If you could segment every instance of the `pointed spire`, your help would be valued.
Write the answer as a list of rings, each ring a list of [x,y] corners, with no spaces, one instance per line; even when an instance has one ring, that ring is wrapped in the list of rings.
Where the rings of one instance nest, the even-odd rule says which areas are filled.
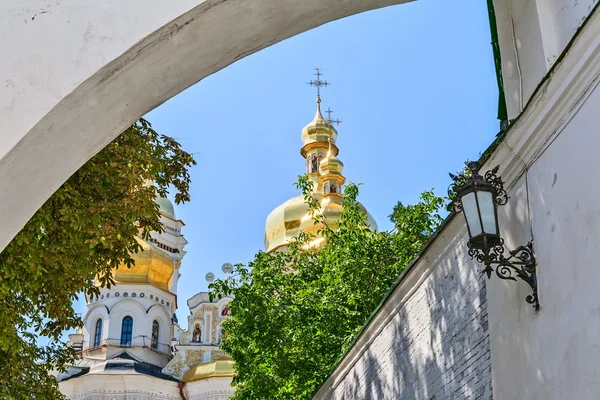
[[[317,106],[317,111],[315,116],[314,121],[324,122],[326,121],[322,114],[321,109],[321,99],[319,95],[318,96],[316,100]]]

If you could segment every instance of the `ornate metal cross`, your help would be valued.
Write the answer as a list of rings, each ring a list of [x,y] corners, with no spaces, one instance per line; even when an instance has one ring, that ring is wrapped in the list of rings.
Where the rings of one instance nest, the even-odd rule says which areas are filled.
[[[338,125],[343,121],[341,121],[338,119],[334,120],[331,118],[331,114],[335,112],[329,108],[325,111],[327,113],[327,117],[326,122],[330,124],[334,124]]]
[[[320,88],[328,86],[329,84],[326,80],[321,82],[320,78],[323,74],[320,73],[320,68],[315,68],[316,72],[314,75],[318,78],[317,79],[313,81],[313,80],[309,81],[308,83],[311,87],[314,86],[317,88],[317,98],[320,99]]]

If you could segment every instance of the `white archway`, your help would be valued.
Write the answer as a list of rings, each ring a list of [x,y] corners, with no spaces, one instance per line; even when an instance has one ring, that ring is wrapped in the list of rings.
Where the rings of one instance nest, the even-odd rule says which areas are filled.
[[[0,4],[0,54],[0,71],[2,90],[0,94],[0,131],[3,139],[0,143],[0,250],[4,248],[39,207],[71,174],[139,117],[203,78],[252,53],[297,34],[331,21],[368,10],[406,2],[411,0],[183,0],[176,2],[164,0],[108,0],[90,5],[71,0],[41,6],[37,0],[7,0]]]

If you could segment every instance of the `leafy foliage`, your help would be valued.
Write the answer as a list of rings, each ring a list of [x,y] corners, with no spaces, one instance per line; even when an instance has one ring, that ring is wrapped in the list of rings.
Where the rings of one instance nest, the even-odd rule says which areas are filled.
[[[64,330],[82,326],[81,318],[74,311],[72,303],[82,291],[87,296],[98,296],[99,290],[92,282],[97,277],[102,285],[109,286],[113,283],[111,269],[123,265],[129,266],[133,263],[132,254],[141,249],[134,237],[139,234],[145,237],[152,231],[161,231],[156,195],[165,196],[170,185],[174,186],[176,203],[189,201],[189,167],[196,164],[191,155],[183,150],[175,140],[155,132],[147,121],[141,119],[90,160],[68,179],[37,212],[0,255],[0,379],[0,397],[4,399],[38,398],[42,399],[61,398],[55,379],[48,372],[74,360],[74,352],[59,341]],[[40,336],[49,338],[48,346],[37,346]]]
[[[390,217],[395,225],[394,232],[373,232],[367,225],[367,217],[356,200],[359,192],[357,185],[351,184],[345,187],[343,210],[336,230],[329,228],[325,219],[318,213],[313,213],[314,223],[324,227],[318,232],[327,240],[319,247],[306,247],[313,237],[302,234],[283,251],[269,253],[259,252],[248,266],[236,265],[232,277],[213,282],[211,295],[218,297],[229,295],[235,297],[230,304],[231,318],[225,322],[222,349],[231,355],[235,362],[236,374],[234,381],[236,388],[233,400],[258,399],[308,399],[327,377],[337,360],[351,344],[357,333],[402,271],[416,255],[442,221],[437,213],[444,202],[430,191],[423,193],[419,204],[406,206],[398,203]],[[319,207],[311,195],[312,183],[305,177],[300,177],[298,184],[310,209],[314,211]]]

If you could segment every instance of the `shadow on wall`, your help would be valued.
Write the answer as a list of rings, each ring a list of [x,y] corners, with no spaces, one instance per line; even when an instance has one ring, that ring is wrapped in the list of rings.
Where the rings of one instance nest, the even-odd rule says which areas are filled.
[[[336,389],[330,399],[381,399],[423,400],[492,399],[491,367],[486,298],[486,277],[479,273],[479,268],[463,252],[460,240],[453,240],[457,245],[434,267],[432,272],[386,325]]]

